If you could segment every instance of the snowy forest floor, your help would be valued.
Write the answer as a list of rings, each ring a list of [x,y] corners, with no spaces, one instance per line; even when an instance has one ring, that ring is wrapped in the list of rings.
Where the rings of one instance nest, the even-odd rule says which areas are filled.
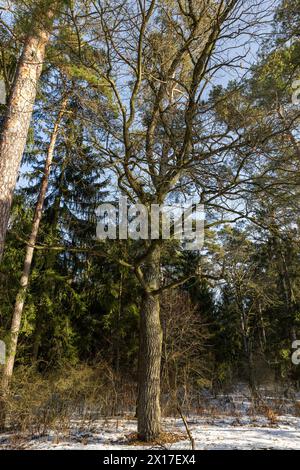
[[[197,450],[215,450],[243,449],[247,450],[300,449],[300,417],[282,416],[276,418],[276,422],[271,423],[269,419],[263,416],[249,417],[224,416],[208,418],[193,416],[188,418],[188,423],[196,445]],[[180,419],[168,418],[163,420],[164,431],[178,435],[182,435],[182,440],[171,444],[158,442],[146,446],[128,442],[128,437],[136,431],[136,422],[133,418],[123,419],[112,418],[103,420],[95,421],[93,425],[74,420],[70,429],[68,435],[53,431],[44,436],[26,438],[16,434],[8,434],[0,436],[0,449],[62,449],[119,450],[132,449],[134,444],[134,449],[191,449],[191,445],[186,436],[184,425]]]
[[[196,450],[274,450],[278,449],[300,450],[300,392],[278,390],[275,394],[273,389],[261,388],[259,393],[263,399],[261,408],[254,407],[247,388],[244,384],[240,384],[229,393],[215,396],[205,392],[199,395],[198,406],[194,405],[194,412],[185,414],[188,426],[194,440]],[[162,423],[163,434],[160,440],[143,446],[136,438],[137,423],[132,408],[131,412],[125,412],[122,416],[102,417],[94,410],[87,414],[64,415],[58,412],[51,424],[43,422],[43,409],[39,409],[33,426],[28,426],[18,431],[8,431],[0,435],[0,449],[59,450],[111,450],[144,449],[190,450],[192,446],[181,418],[177,416],[163,418]]]

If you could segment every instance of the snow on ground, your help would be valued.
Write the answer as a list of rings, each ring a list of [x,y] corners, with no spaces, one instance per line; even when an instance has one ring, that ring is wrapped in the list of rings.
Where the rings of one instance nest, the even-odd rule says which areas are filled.
[[[223,415],[216,418],[206,417],[188,417],[188,423],[196,444],[196,450],[218,450],[241,449],[245,450],[300,449],[300,417],[282,416],[278,417],[276,423],[271,423],[266,417],[240,417]],[[81,422],[73,421],[68,438],[53,432],[46,436],[16,441],[16,437],[8,434],[0,436],[0,448],[18,448],[46,450],[51,449],[60,450],[64,449],[109,450],[146,449],[162,448],[178,450],[191,449],[189,440],[183,440],[176,443],[156,446],[131,446],[126,441],[126,436],[136,431],[136,421],[132,419],[114,419],[98,420],[87,427]],[[168,418],[163,421],[164,430],[173,433],[185,433],[185,429],[181,420],[173,418]]]

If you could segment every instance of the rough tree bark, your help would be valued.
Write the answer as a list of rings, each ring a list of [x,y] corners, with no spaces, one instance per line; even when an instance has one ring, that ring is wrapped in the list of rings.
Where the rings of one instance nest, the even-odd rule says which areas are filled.
[[[4,429],[6,416],[5,407],[5,398],[8,392],[10,383],[12,377],[19,334],[25,300],[28,287],[34,251],[42,215],[44,203],[46,196],[51,166],[53,161],[54,151],[59,131],[59,127],[67,106],[67,96],[62,100],[61,108],[55,122],[50,141],[45,162],[44,173],[36,206],[31,233],[28,242],[26,249],[22,275],[20,281],[20,287],[17,295],[12,319],[6,362],[3,369],[1,388],[0,413],[0,428]]]
[[[138,405],[137,409],[138,421],[138,434],[140,439],[146,441],[150,441],[155,439],[159,436],[161,429],[160,388],[161,359],[162,347],[162,331],[160,319],[160,309],[159,296],[151,294],[151,290],[155,290],[159,288],[160,274],[160,248],[156,248],[146,266],[144,272],[144,277],[147,288],[143,295],[140,318],[140,343],[139,362],[138,385]]]
[[[42,19],[38,18],[39,26],[33,24],[31,33],[27,35],[16,73],[2,127],[0,139],[0,262],[3,254],[5,238],[9,221],[10,212],[13,195],[17,179],[19,168],[26,143],[30,123],[37,90],[37,84],[42,70],[45,54],[45,49],[49,39],[51,26],[53,21],[56,2],[50,2],[50,6]]]

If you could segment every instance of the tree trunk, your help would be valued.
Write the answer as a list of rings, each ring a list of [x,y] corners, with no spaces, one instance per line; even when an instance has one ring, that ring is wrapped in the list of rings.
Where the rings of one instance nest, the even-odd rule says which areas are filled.
[[[249,340],[248,351],[248,355],[247,359],[248,363],[248,378],[249,386],[251,393],[252,397],[254,401],[256,405],[259,399],[259,393],[257,387],[255,373],[255,369],[253,361],[253,356],[252,347]]]
[[[121,340],[120,329],[123,304],[122,306],[123,298],[123,291],[124,275],[122,270],[121,272],[119,285],[118,306],[118,310],[116,326],[116,333],[114,336],[116,337],[115,352],[115,368],[117,377],[119,380],[120,366],[120,346]]]
[[[67,105],[67,98],[63,98],[61,109],[58,115],[54,126],[49,145],[45,164],[44,173],[39,194],[38,200],[36,205],[32,229],[26,249],[22,275],[20,281],[20,288],[17,295],[12,320],[10,335],[8,346],[7,357],[3,370],[1,393],[0,416],[0,426],[2,429],[5,425],[5,398],[7,394],[13,371],[22,316],[26,295],[28,287],[31,268],[36,241],[42,216],[43,208],[47,190],[51,165],[53,160],[54,150],[59,130],[59,126]]]
[[[259,299],[258,305],[259,319],[261,330],[261,349],[262,353],[264,353],[267,345],[267,339],[266,335],[265,324],[261,302]]]
[[[156,439],[159,435],[161,430],[160,387],[160,383],[162,344],[162,332],[160,320],[160,311],[159,296],[155,296],[148,292],[144,292],[142,301],[140,319],[140,343],[138,385],[138,433],[140,440],[149,441]],[[151,290],[159,288],[160,269],[160,250],[158,247],[152,255],[144,271],[145,282],[149,290]]]
[[[49,28],[51,26],[54,15],[54,4],[57,2],[52,2],[52,5],[44,16],[44,26],[32,27],[33,31],[26,38],[22,54],[19,62],[9,100],[6,114],[4,118],[0,139],[0,262],[3,254],[5,240],[9,219],[12,200],[20,165],[26,142],[37,90],[37,85],[42,69],[45,53],[45,48],[49,38]]]

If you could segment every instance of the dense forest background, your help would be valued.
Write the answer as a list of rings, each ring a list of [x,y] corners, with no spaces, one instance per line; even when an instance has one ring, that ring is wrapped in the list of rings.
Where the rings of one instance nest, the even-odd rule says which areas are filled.
[[[140,240],[96,240],[96,209],[102,201],[117,203],[119,195],[126,194],[132,202],[157,202],[156,196],[177,202],[197,196],[206,213],[204,249],[186,252],[175,239],[160,243],[158,286],[155,299],[159,301],[162,336],[160,377],[163,414],[175,413],[179,404],[190,410],[199,407],[199,393],[208,390],[213,393],[231,389],[240,382],[248,384],[251,395],[259,401],[260,386],[269,383],[287,396],[299,388],[300,368],[291,362],[292,343],[300,338],[300,269],[299,230],[300,146],[299,139],[300,109],[295,92],[300,75],[300,1],[264,2],[174,1],[37,1],[1,1],[0,16],[0,77],[5,86],[7,101],[0,105],[0,119],[5,122],[10,96],[20,70],[20,56],[26,42],[53,3],[56,11],[46,50],[9,220],[0,270],[0,338],[10,345],[12,317],[17,301],[24,300],[10,392],[5,385],[5,398],[15,426],[33,420],[37,408],[48,402],[51,415],[68,407],[107,414],[136,411],[139,347],[141,333],[141,309],[147,310],[147,260],[157,248]],[[36,239],[30,242],[43,186],[45,191]],[[29,247],[34,248],[28,282],[24,284],[24,260]],[[45,167],[47,155],[53,162]]]

